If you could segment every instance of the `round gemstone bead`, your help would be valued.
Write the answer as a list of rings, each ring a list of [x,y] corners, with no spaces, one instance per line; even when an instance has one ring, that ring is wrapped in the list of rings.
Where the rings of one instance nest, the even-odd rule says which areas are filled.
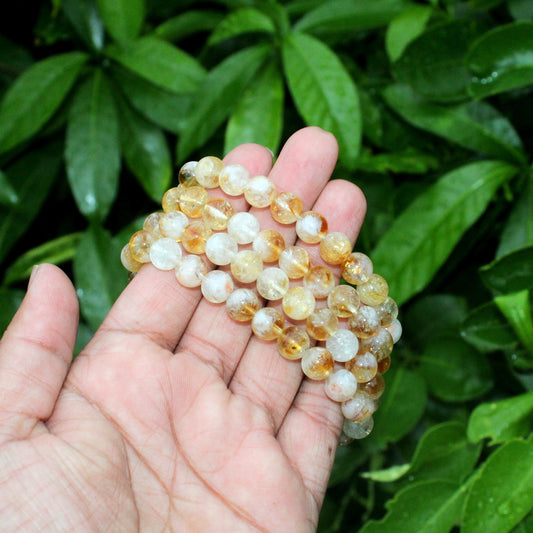
[[[303,328],[291,326],[284,329],[280,336],[278,338],[278,350],[281,355],[287,359],[294,360],[302,358],[302,353],[310,347],[310,341],[309,337]]]
[[[202,258],[196,255],[185,255],[175,270],[178,282],[183,286],[189,288],[194,288],[200,286],[203,278],[207,274],[208,270],[207,264],[205,262]]]
[[[353,397],[357,390],[358,385],[357,381],[352,373],[345,369],[340,369],[331,373],[327,378],[325,384],[325,392],[328,397],[335,401],[340,402],[346,401]]]
[[[223,162],[218,158],[214,156],[208,156],[199,160],[195,170],[195,175],[196,179],[201,186],[207,188],[216,188],[218,185],[220,172],[223,170],[224,166]]]
[[[283,310],[287,316],[295,320],[304,320],[314,312],[315,304],[315,299],[311,291],[302,287],[293,287],[288,290],[283,297],[282,304]]]
[[[174,269],[179,263],[182,257],[182,251],[180,245],[173,239],[164,237],[166,238],[161,238],[154,241],[150,248],[150,260],[155,267],[165,271]]]
[[[387,298],[389,289],[386,280],[381,276],[377,274],[371,274],[368,280],[357,287],[358,292],[362,303],[372,306],[377,306],[383,303],[386,298]]]
[[[180,209],[179,203],[182,192],[185,190],[182,186],[177,186],[179,187],[174,187],[166,191],[162,199],[162,207],[164,212],[179,211]]]
[[[307,211],[300,216],[296,222],[295,229],[298,236],[304,242],[312,244],[320,242],[327,234],[328,225],[324,216],[317,212],[313,211]]]
[[[259,275],[257,281],[257,290],[262,297],[268,300],[277,300],[282,298],[289,289],[289,280],[287,275],[280,269],[275,267],[271,267],[263,270]]]
[[[352,439],[360,440],[368,436],[372,432],[374,425],[374,421],[372,416],[361,422],[356,422],[346,419],[343,425],[343,434]]]
[[[373,399],[379,399],[383,393],[385,389],[385,381],[381,374],[377,373],[374,378],[365,383],[361,383],[360,388],[361,392],[363,392]]]
[[[259,253],[263,262],[276,262],[285,248],[285,242],[280,233],[274,230],[264,230],[259,232],[253,241],[253,250]]]
[[[383,302],[377,306],[375,306],[376,310],[381,321],[381,326],[387,326],[391,324],[398,316],[398,305],[391,297],[387,296]]]
[[[342,264],[347,260],[352,250],[352,245],[349,239],[345,234],[338,232],[330,232],[321,240],[319,250],[321,256],[323,260],[330,264]]]
[[[150,248],[155,239],[153,235],[146,231],[142,230],[133,234],[129,241],[129,245],[131,256],[133,259],[141,263],[146,263],[150,261]]]
[[[189,224],[189,220],[183,212],[177,211],[172,211],[164,213],[159,220],[159,230],[162,236],[171,238],[175,240],[181,240],[182,235],[185,227]]]
[[[197,166],[198,162],[196,161],[189,161],[182,166],[179,171],[178,175],[178,179],[180,184],[185,187],[194,186],[198,185],[195,175],[195,170]]]
[[[143,230],[147,231],[152,234],[156,239],[161,237],[159,226],[159,222],[163,213],[155,212],[148,215],[143,224]]]
[[[205,223],[213,230],[224,230],[227,228],[229,220],[234,214],[233,206],[226,199],[220,198],[213,198],[206,203],[204,207],[202,216]]]
[[[356,357],[346,362],[345,366],[347,370],[353,373],[357,381],[362,383],[370,380],[374,378],[378,371],[378,364],[374,355],[368,352],[356,356]]]
[[[385,327],[390,334],[391,334],[393,341],[394,344],[400,340],[402,333],[403,329],[401,323],[398,319],[394,319],[390,325],[386,326]]]
[[[382,359],[378,362],[378,371],[380,374],[384,374],[389,370],[391,363],[391,357],[389,356]]]
[[[353,252],[344,263],[342,269],[342,276],[349,284],[359,285],[366,282],[373,272],[373,265],[369,257],[359,252]]]
[[[316,267],[311,267],[304,277],[303,282],[303,286],[310,290],[317,299],[322,299],[327,298],[329,294],[336,284],[334,274],[329,268],[322,266],[314,266]]]
[[[263,264],[259,255],[254,250],[242,250],[233,257],[231,261],[231,273],[236,280],[245,283],[251,283],[257,280],[257,279],[263,270]]]
[[[248,171],[243,165],[233,164],[224,167],[219,175],[219,186],[225,193],[231,196],[237,196],[242,195],[246,186],[250,179],[250,175]]]
[[[247,183],[244,189],[244,195],[247,202],[252,206],[260,208],[264,208],[270,206],[276,194],[276,189],[274,184],[270,179],[265,176],[255,176]]]
[[[202,293],[207,300],[213,303],[222,303],[226,301],[233,290],[234,286],[232,278],[227,272],[220,270],[215,270],[207,273],[203,278],[201,285],[201,289]]]
[[[380,326],[380,321],[376,311],[373,307],[361,305],[356,314],[352,315],[349,319],[349,325],[350,329],[355,335],[361,339],[370,337],[375,334]]]
[[[258,297],[254,291],[247,289],[235,289],[228,298],[226,302],[226,309],[229,316],[235,320],[243,322],[252,320],[254,315],[261,307]]]
[[[257,218],[253,214],[246,212],[236,213],[229,221],[228,226],[228,233],[240,244],[249,244],[256,238],[260,231],[260,224]]]
[[[192,218],[198,218],[202,217],[205,205],[209,199],[209,196],[206,190],[200,186],[192,186],[184,189],[181,194],[179,203],[181,211],[182,211],[188,216]]]
[[[341,409],[344,416],[349,420],[356,422],[363,422],[368,419],[373,415],[377,408],[375,401],[366,394],[359,391],[357,391],[353,397],[345,402],[342,403]]]
[[[185,227],[182,236],[182,244],[186,251],[195,254],[203,254],[205,251],[206,243],[212,232],[203,221],[193,221]]]
[[[390,356],[393,349],[393,340],[391,335],[384,327],[380,327],[374,335],[365,339],[361,339],[359,352],[370,352],[375,356],[377,361],[379,361],[385,357]]]
[[[134,259],[131,254],[129,243],[122,248],[121,253],[121,262],[124,267],[129,271],[134,273],[139,271],[143,263],[140,262]]]
[[[306,320],[306,329],[309,336],[319,341],[323,341],[333,336],[338,329],[339,326],[338,317],[327,308],[322,308],[314,311]]]
[[[207,257],[213,264],[222,266],[230,264],[230,263],[238,251],[238,246],[235,240],[231,236],[226,233],[216,233],[208,237],[205,248],[205,253]]]
[[[303,211],[303,205],[301,199],[291,192],[282,192],[275,196],[270,206],[272,217],[278,222],[282,224],[290,224],[295,222],[299,218]]]
[[[309,253],[303,248],[296,246],[291,246],[283,250],[279,258],[279,267],[287,274],[290,279],[297,279],[301,278],[309,271],[311,263]]]
[[[335,361],[342,362],[347,362],[354,358],[357,354],[359,347],[359,340],[349,329],[338,329],[333,336],[326,340],[326,347],[332,355]]]
[[[356,290],[352,287],[348,285],[339,285],[332,290],[328,296],[328,307],[339,317],[345,318],[349,317],[358,312],[360,304],[360,299]]]
[[[326,349],[322,347],[315,347],[317,346],[305,350],[302,354],[301,364],[304,374],[311,379],[316,380],[324,380],[334,371],[334,361],[330,352]]]
[[[282,314],[276,309],[268,307],[265,307],[258,310],[255,314],[252,320],[251,326],[254,333],[258,338],[265,340],[273,340],[278,338],[282,334],[284,326],[284,319]]]

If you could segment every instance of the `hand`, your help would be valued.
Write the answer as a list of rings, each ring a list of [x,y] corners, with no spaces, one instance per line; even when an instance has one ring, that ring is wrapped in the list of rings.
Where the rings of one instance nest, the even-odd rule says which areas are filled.
[[[275,344],[252,337],[249,324],[236,323],[226,316],[225,308],[202,300],[200,290],[181,288],[172,272],[162,272],[146,264],[128,285],[88,345],[72,364],[78,312],[75,291],[66,276],[53,265],[41,265],[34,272],[24,301],[0,343],[0,512],[3,532],[159,531],[236,533],[253,531],[291,533],[315,531],[343,420],[338,406],[324,395],[322,383],[303,380],[299,362],[282,359]],[[253,174],[269,174],[280,190],[293,191],[302,198],[305,210],[312,207],[328,218],[330,231],[342,231],[354,241],[364,217],[365,203],[359,188],[342,180],[326,183],[336,162],[337,146],[333,137],[317,128],[307,128],[290,137],[273,168],[270,152],[258,145],[243,145],[230,152],[224,162],[244,164]],[[287,243],[294,242],[294,225],[281,227]],[[268,212],[256,210],[260,219],[274,227]],[[316,246],[310,246],[314,265],[319,263]],[[244,208],[243,199],[231,199],[237,207]]]

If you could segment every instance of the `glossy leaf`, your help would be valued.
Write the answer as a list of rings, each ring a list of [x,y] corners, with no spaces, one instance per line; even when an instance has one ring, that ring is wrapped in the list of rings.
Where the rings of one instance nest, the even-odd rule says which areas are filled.
[[[284,96],[284,88],[282,76],[275,62],[269,62],[261,69],[244,92],[231,115],[226,128],[224,153],[228,153],[231,149],[243,143],[252,142],[266,146],[276,154],[279,145],[283,126]]]
[[[6,38],[2,35],[0,35],[0,63],[5,66],[0,70],[0,98],[4,87],[10,85],[16,77],[29,68],[34,63],[32,56],[27,50]]]
[[[511,530],[533,507],[533,440],[524,441],[518,440],[507,443],[493,453],[487,460],[480,474],[474,482],[466,501],[461,533],[505,533]]]
[[[456,143],[463,147],[512,162],[525,163],[525,157],[520,139],[510,122],[495,109],[482,102],[471,102],[456,106],[443,106],[425,101],[413,93],[408,87],[399,85],[388,86],[383,94],[388,104],[408,122],[417,127]]]
[[[497,293],[504,294],[529,289],[533,287],[533,246],[529,246],[515,251],[497,259],[491,263],[480,268],[480,274],[482,279],[489,289]]]
[[[353,477],[356,470],[363,465],[368,458],[368,456],[364,449],[363,450],[352,446],[340,446],[337,450],[333,467],[329,482],[329,486],[334,486]]]
[[[229,115],[237,104],[245,88],[264,62],[270,51],[270,47],[259,45],[242,50],[230,56],[210,71],[196,93],[192,105],[188,119],[179,139],[178,150],[178,159],[184,161],[194,149],[200,146],[207,140]]]
[[[533,22],[527,21],[520,21],[496,28],[479,38],[472,47],[466,59],[466,63],[473,75],[469,90],[474,97],[481,98],[533,84]]]
[[[308,35],[294,33],[286,36],[283,43],[283,66],[291,94],[298,110],[308,125],[319,126],[335,135],[338,140],[341,160],[348,166],[353,168],[360,149],[362,125],[357,88],[335,53],[320,41]]]
[[[402,303],[424,288],[444,262],[464,233],[485,210],[498,188],[516,173],[516,168],[508,164],[497,161],[483,161],[466,165],[444,175],[425,192],[416,198],[397,218],[371,254],[376,271],[385,277],[389,283],[391,293],[398,302]]]
[[[533,19],[533,4],[528,0],[510,0],[507,2],[509,11],[515,20],[529,20]]]
[[[77,232],[59,237],[38,246],[25,253],[21,256],[7,269],[4,283],[9,284],[21,280],[28,279],[35,264],[50,263],[58,265],[73,258],[75,250],[81,234]]]
[[[155,28],[154,33],[159,38],[173,42],[177,42],[189,36],[198,32],[206,32],[214,29],[219,22],[223,19],[223,14],[205,9],[206,10],[189,10],[177,16],[167,20]]]
[[[103,22],[98,11],[95,0],[61,0],[61,8],[67,18],[86,45],[95,50],[101,50],[104,45],[104,29]]]
[[[106,48],[107,55],[154,85],[175,93],[182,93],[195,90],[199,82],[203,80],[206,72],[196,59],[166,41],[151,36],[141,38],[123,48],[115,46]]]
[[[71,107],[68,121],[65,153],[67,173],[71,189],[79,209],[84,215],[92,219],[103,220],[107,214],[115,198],[117,191],[120,166],[120,149],[118,120],[115,105],[108,81],[100,70],[97,70],[78,90]]]
[[[494,301],[513,329],[522,344],[527,350],[533,360],[533,320],[529,294],[529,290],[523,290],[518,292],[503,295],[495,297]]]
[[[9,181],[5,173],[0,170],[0,204],[8,206],[13,205],[17,203],[19,199],[17,194],[15,190]]]
[[[360,154],[356,164],[358,169],[368,172],[386,173],[390,172],[395,173],[424,174],[430,170],[438,168],[438,160],[433,156],[412,150],[407,150],[390,153],[383,153],[375,155],[371,155],[365,151]]]
[[[117,42],[122,43],[129,41],[137,37],[144,21],[144,0],[96,0],[98,8],[107,30]]]
[[[396,481],[404,476],[410,470],[411,466],[410,464],[404,464],[400,465],[393,466],[387,469],[367,472],[363,472],[361,475],[363,478],[378,482],[388,483]]]
[[[0,338],[12,319],[23,299],[25,294],[25,292],[21,290],[9,289],[4,287],[0,287]]]
[[[54,113],[62,102],[76,80],[81,69],[88,58],[87,54],[76,52],[52,56],[34,64],[21,75],[8,90],[0,107],[0,152],[4,152],[37,133],[45,123]]]

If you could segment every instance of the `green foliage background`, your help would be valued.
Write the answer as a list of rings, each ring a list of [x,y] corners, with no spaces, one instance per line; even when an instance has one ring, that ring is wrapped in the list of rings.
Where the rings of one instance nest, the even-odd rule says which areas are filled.
[[[290,134],[305,124],[319,125],[337,135],[341,151],[335,176],[357,181],[368,197],[369,213],[356,248],[371,255],[377,271],[388,279],[392,294],[402,306],[403,338],[398,344],[372,436],[339,450],[321,518],[319,532],[406,533],[478,533],[533,532],[533,436],[533,325],[531,307],[533,280],[533,185],[531,171],[533,104],[533,2],[526,0],[286,0],[164,0],[51,0],[26,4],[0,23],[0,320],[3,330],[20,302],[32,264],[47,261],[62,265],[75,281],[83,317],[78,343],[82,348],[127,281],[118,258],[120,249],[141,217],[154,210],[181,162],[199,156],[224,153],[242,142],[255,141],[276,150]]]

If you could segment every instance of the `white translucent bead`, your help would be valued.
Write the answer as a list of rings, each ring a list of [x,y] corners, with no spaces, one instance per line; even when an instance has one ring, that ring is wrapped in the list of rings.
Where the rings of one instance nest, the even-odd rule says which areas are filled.
[[[349,371],[345,369],[340,369],[335,371],[327,377],[325,384],[325,391],[328,397],[337,402],[341,402],[349,400],[357,392],[357,381],[354,375]]]
[[[184,287],[192,288],[200,286],[203,278],[207,273],[208,270],[207,265],[203,259],[196,255],[185,255],[175,270],[178,281]]]
[[[284,319],[282,314],[276,309],[269,307],[265,307],[258,310],[253,317],[251,325],[253,331],[256,336],[264,340],[273,340],[277,338],[282,334],[284,327]]]
[[[400,339],[402,334],[403,329],[401,323],[398,319],[394,319],[390,325],[384,327],[391,334],[393,341],[393,343],[397,343]]]
[[[241,212],[234,215],[229,221],[227,232],[236,240],[238,244],[250,244],[258,234],[260,230],[260,224],[257,218],[253,214],[246,212]]]
[[[355,357],[359,348],[359,341],[356,335],[347,329],[338,329],[332,337],[326,340],[326,347],[333,356],[334,360],[338,362],[347,362]]]
[[[234,238],[226,233],[216,233],[207,239],[205,253],[208,259],[215,265],[228,265],[231,261],[238,251],[238,245]]]
[[[223,168],[219,175],[219,186],[225,193],[231,196],[238,196],[243,194],[245,187],[250,179],[249,171],[241,165],[233,164]]]
[[[328,225],[326,220],[320,213],[313,211],[303,212],[296,222],[295,230],[300,239],[307,243],[318,243],[326,236]]]
[[[262,208],[270,206],[277,192],[274,183],[270,179],[265,176],[254,176],[247,184],[244,189],[244,195],[247,202],[254,207]]]
[[[188,217],[182,211],[171,211],[162,214],[159,220],[159,230],[162,235],[177,240],[181,239],[184,229],[189,223]]]
[[[377,406],[374,400],[364,393],[360,392],[356,392],[352,398],[342,403],[341,408],[343,414],[346,418],[355,422],[362,422],[371,417],[376,410]]]
[[[150,260],[154,266],[160,270],[172,270],[178,265],[182,257],[182,251],[180,245],[174,240],[170,238],[160,238],[153,242],[150,248]]]
[[[353,439],[360,439],[364,438],[369,435],[372,431],[374,426],[374,421],[372,417],[370,417],[363,422],[358,423],[347,419],[344,421],[343,428],[343,434]]]
[[[255,292],[249,289],[236,289],[231,293],[226,302],[226,311],[230,317],[238,321],[251,321],[256,312],[260,309],[261,305]]]
[[[311,291],[302,287],[293,287],[287,291],[283,297],[282,306],[284,311],[287,316],[295,320],[304,320],[314,312],[315,306],[315,299]]]
[[[289,279],[286,273],[277,267],[271,267],[262,271],[257,280],[257,290],[262,297],[268,300],[277,300],[282,298],[289,289]]]
[[[234,286],[232,278],[227,272],[220,270],[215,270],[206,274],[203,279],[201,285],[201,289],[202,293],[207,300],[213,303],[222,303],[226,301],[233,290]]]
[[[258,253],[252,250],[242,250],[233,257],[231,261],[231,272],[235,279],[243,283],[251,283],[256,281],[263,270],[263,263]]]

